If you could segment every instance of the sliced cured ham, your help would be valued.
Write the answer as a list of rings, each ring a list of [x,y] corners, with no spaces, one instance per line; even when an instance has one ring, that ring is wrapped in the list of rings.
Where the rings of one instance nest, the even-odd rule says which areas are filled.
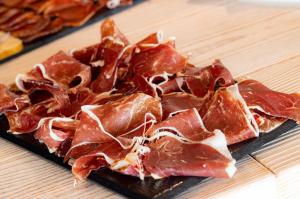
[[[50,107],[52,102],[52,100],[48,100],[41,103],[36,104],[29,107],[27,107],[17,112],[8,112],[5,114],[8,120],[9,124],[10,127],[9,132],[16,134],[31,133],[37,129],[39,121],[44,117],[49,115],[47,112],[48,107]]]
[[[187,69],[183,76],[185,76],[185,79],[187,86],[191,93],[199,97],[210,97],[210,96],[218,86],[229,86],[235,83],[235,82],[230,72],[223,65],[219,60],[216,60],[212,65],[202,68],[197,68],[187,67]]]
[[[153,178],[157,179],[172,176],[202,176],[209,177],[228,178],[232,177],[236,170],[235,165],[234,167],[235,162],[231,157],[226,145],[226,140],[224,136],[220,131],[216,131],[215,135],[199,142],[192,142],[192,143],[183,141],[180,137],[172,135],[168,136],[163,136],[147,145],[150,149],[152,151],[144,156],[143,163],[145,168]]]
[[[184,110],[195,108],[199,111],[202,107],[205,101],[203,99],[188,93],[176,92],[177,93],[172,93],[165,95],[164,94],[161,98],[161,100],[163,111],[163,118],[167,118],[173,114]]]
[[[188,141],[194,142],[195,141],[200,141],[208,137],[212,136],[212,134],[206,129],[198,112],[197,109],[193,108],[192,109],[182,110],[182,111],[170,116],[170,117],[163,121],[153,126],[149,129],[147,131],[145,135],[150,138],[154,136],[157,134],[166,132],[174,134],[184,138]]]
[[[261,133],[267,133],[271,131],[279,126],[284,123],[287,119],[285,118],[271,116],[256,110],[251,110],[251,112],[255,120],[258,125],[259,131]]]
[[[20,110],[24,107],[30,104],[30,101],[28,97],[26,96],[20,96],[14,93],[9,91],[9,90],[5,85],[1,84],[0,85],[0,115],[6,112],[16,112]]]
[[[20,75],[16,77],[16,84],[20,90],[26,90],[24,83],[25,82],[31,79],[39,81],[44,80],[50,81],[55,85],[64,88],[72,88],[70,89],[75,90],[78,88],[86,86],[90,83],[91,77],[90,67],[83,64],[79,62],[72,57],[68,55],[62,51],[60,51],[45,61],[41,64],[37,64],[32,71],[28,73],[24,76]],[[80,82],[73,86],[72,84],[76,79],[77,77]]]
[[[157,96],[157,89],[159,89],[159,85],[163,84],[164,82],[168,81],[169,76],[171,76],[176,73],[181,71],[185,68],[186,64],[186,58],[181,55],[176,51],[172,45],[166,43],[164,44],[159,44],[155,46],[145,48],[139,52],[134,54],[130,62],[130,66],[132,69],[134,74],[138,74],[134,79],[136,84],[140,89],[142,91],[153,96]]]
[[[4,12],[1,14],[0,23],[1,24],[5,23],[14,17],[20,14],[22,14],[20,13],[22,12],[17,9],[9,9],[5,12]]]
[[[295,120],[298,123],[300,123],[300,93],[287,94],[271,90],[260,82],[253,80],[244,80],[238,84],[240,92],[242,96],[245,100],[249,108],[252,109],[257,110],[266,114],[270,116],[278,117]]]
[[[40,142],[45,144],[48,148],[50,153],[57,152],[64,141],[68,139],[73,137],[75,131],[78,123],[77,121],[69,118],[61,118],[56,117],[52,118],[45,118],[41,120],[40,121],[38,125],[38,129],[34,135],[36,139],[38,139]],[[62,154],[57,153],[61,156]]]
[[[171,176],[198,176],[221,177],[225,178],[233,175],[236,169],[234,166],[235,161],[232,158],[227,148],[227,144],[224,134],[218,130],[210,132],[206,129],[196,109],[194,108],[182,112],[162,122],[155,125],[148,130],[146,134],[148,136],[149,143],[145,145],[150,148],[149,153],[144,154],[143,163],[146,171],[154,178],[161,178]]]
[[[41,31],[51,23],[50,18],[48,17],[43,17],[43,16],[36,19],[35,23],[30,23],[23,26],[16,30],[11,31],[11,34],[16,37],[20,38],[20,39],[35,35],[36,34]]]
[[[86,150],[90,145],[116,141],[124,148],[126,148],[132,145],[132,140],[127,138],[135,134],[139,134],[144,132],[147,126],[161,120],[161,106],[158,100],[142,93],[127,96],[113,102],[98,106],[83,106],[82,111],[79,128],[77,129],[72,143],[72,147],[70,153],[70,157],[77,158],[78,153],[83,154]],[[85,147],[85,151],[81,150],[81,146]]]
[[[61,19],[57,18],[53,20],[52,19],[51,23],[39,32],[33,35],[26,37],[22,38],[23,41],[27,43],[32,41],[38,38],[40,38],[48,35],[53,34],[57,32],[63,28],[63,23]],[[32,20],[31,18],[30,20]]]
[[[241,142],[248,139],[259,136],[259,132],[257,124],[255,120],[241,95],[240,95],[237,84],[235,85],[220,89],[216,92],[209,103],[208,109],[202,112],[206,113],[202,117],[204,123],[208,130],[212,131],[216,129],[219,129],[225,134],[228,145],[236,143]]]
[[[186,64],[186,58],[179,54],[174,48],[174,47],[168,44],[160,44],[150,48],[145,49],[140,52],[135,54],[132,58],[130,63],[131,63],[134,73],[141,75],[145,77],[150,77],[154,75],[162,74],[165,72],[169,74],[174,74],[181,71],[185,68]]]
[[[89,19],[100,9],[106,5],[100,1],[97,4],[90,0],[86,1],[72,0],[51,0],[47,5],[44,11],[43,11],[45,15],[58,17],[63,20],[65,25],[72,26],[79,26],[86,22]]]

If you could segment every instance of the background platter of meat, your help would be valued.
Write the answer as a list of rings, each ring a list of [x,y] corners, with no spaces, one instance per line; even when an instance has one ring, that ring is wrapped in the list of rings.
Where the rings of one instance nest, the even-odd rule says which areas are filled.
[[[0,52],[0,63],[3,63],[8,60],[7,58],[18,53],[18,55],[22,54],[49,42],[72,32],[83,26],[103,19],[103,16],[109,16],[132,6],[144,0],[101,0],[97,1],[91,0],[84,1],[78,0],[16,0],[0,0],[0,33],[7,34],[7,33],[12,37],[17,39],[24,44],[24,50],[20,45],[16,46],[16,44],[12,45],[11,42],[6,44],[10,46],[9,51],[4,53]],[[0,35],[0,46],[4,42]]]

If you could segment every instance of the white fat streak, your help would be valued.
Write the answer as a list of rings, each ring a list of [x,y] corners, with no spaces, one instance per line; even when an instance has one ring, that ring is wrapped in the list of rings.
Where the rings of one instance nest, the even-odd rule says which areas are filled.
[[[120,0],[109,0],[106,4],[107,8],[112,9],[113,9],[119,6],[120,4]]]
[[[46,69],[44,65],[40,63],[41,64],[38,64],[34,65],[34,69],[35,68],[41,69],[40,70],[42,73],[43,78],[46,79],[47,79],[53,82],[56,87],[58,84],[56,81],[49,76],[48,75],[46,71]]]
[[[58,117],[50,119],[48,126],[49,130],[49,134],[52,139],[56,141],[61,142],[65,140],[66,139],[64,139],[60,137],[52,130],[53,122],[72,122],[75,120],[68,118],[63,118]]]
[[[117,39],[111,36],[107,36],[103,38],[102,37],[102,41],[109,40],[124,47],[125,46],[124,42],[119,39]]]
[[[74,52],[75,52],[79,49],[74,49],[76,48],[72,49],[69,49],[67,52],[68,55],[73,56]]]
[[[30,103],[30,100],[26,99],[28,100],[24,100],[23,98],[15,98],[13,102],[16,108],[14,109],[15,108],[5,110],[4,112],[0,112],[0,115],[4,114],[6,112],[17,112],[21,109],[20,108],[17,104],[17,101],[20,100],[24,102],[25,103]]]
[[[248,107],[245,101],[242,97],[239,91],[238,86],[237,84],[231,86],[226,88],[226,89],[232,93],[235,98],[239,100],[242,104],[245,112],[246,114],[246,120],[249,127],[254,133],[257,138],[259,135],[259,130],[258,125],[255,120]]]
[[[189,109],[185,109],[176,111],[170,113],[167,118],[170,118],[179,113],[181,113],[186,111]]]
[[[100,153],[96,153],[96,156],[103,156],[108,164],[112,165],[114,162],[114,160],[112,159],[104,153],[102,152],[98,152]]]
[[[234,160],[232,160],[227,166],[225,170],[229,178],[230,178],[234,175],[237,170],[236,166],[235,165],[236,161]]]
[[[189,139],[184,136],[182,132],[180,132],[177,128],[168,126],[167,127],[163,127],[156,129],[153,136],[147,139],[151,139],[147,141],[152,141],[153,139],[157,139],[163,135],[162,132],[168,132],[165,130],[169,130],[175,132],[176,132],[177,135],[175,136],[182,138],[181,140],[188,142],[194,143],[198,143],[198,141],[194,141]],[[205,127],[201,118],[198,112],[195,108],[191,109],[193,110],[198,120],[199,124],[203,130],[207,131],[206,127]],[[188,109],[186,110],[182,110],[178,112],[184,112],[190,110]],[[172,133],[171,133],[171,134],[175,135]],[[168,133],[170,133],[169,131]],[[157,136],[159,137],[156,137]]]
[[[227,146],[227,142],[224,134],[219,130],[217,129],[213,131],[214,135],[214,136],[209,137],[206,139],[201,141],[202,144],[205,144],[215,149],[220,153],[226,157],[226,158],[231,159],[232,159],[231,153],[229,151]]]
[[[181,91],[185,93],[187,92],[183,89],[182,90],[183,81],[183,79],[175,78],[176,84],[177,82],[178,87],[180,90]],[[178,81],[182,81],[182,82],[180,82]]]
[[[103,67],[105,64],[104,60],[99,60],[89,63],[94,67]]]
[[[157,30],[156,37],[157,35],[157,40],[159,44],[163,42],[164,35],[163,31],[159,30],[158,32]]]
[[[24,86],[23,82],[27,79],[27,76],[23,74],[17,74],[17,75],[15,79],[15,83],[19,90],[24,91],[22,92],[26,92],[27,91]]]
[[[265,114],[271,116],[275,116],[273,115],[269,112],[265,111],[262,107],[257,105],[252,105],[254,106],[248,106],[248,108],[254,110],[255,109]]]
[[[205,127],[203,122],[196,108],[193,108],[193,110],[195,114],[195,116],[196,116],[201,127],[203,129],[207,131],[206,127]]]
[[[156,180],[164,178],[156,174],[152,173],[150,174],[152,178]]]
[[[162,74],[155,75],[149,78],[149,80],[143,76],[142,76],[149,85],[156,91],[156,89],[159,89],[162,93],[163,95],[163,90],[160,86],[168,82],[169,78],[169,76],[172,76],[172,74],[170,74],[164,71]],[[153,81],[158,77],[162,77],[164,80],[158,84],[153,83]],[[157,97],[157,94],[155,91],[156,95]]]

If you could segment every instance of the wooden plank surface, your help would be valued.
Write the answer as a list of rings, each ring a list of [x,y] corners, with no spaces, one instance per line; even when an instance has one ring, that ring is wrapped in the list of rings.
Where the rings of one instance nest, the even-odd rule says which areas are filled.
[[[134,42],[157,30],[163,30],[167,37],[175,35],[177,39],[177,48],[184,54],[192,53],[191,62],[201,66],[208,64],[216,58],[220,58],[235,76],[246,74],[265,83],[272,88],[286,92],[300,91],[300,83],[299,79],[300,69],[300,10],[296,8],[284,8],[240,3],[235,0],[213,0],[209,1],[191,0],[172,0],[172,2],[163,0],[150,0],[113,17],[123,32]],[[248,194],[260,193],[268,198],[275,198],[278,191],[280,197],[291,198],[300,190],[295,184],[300,184],[300,180],[295,173],[299,170],[300,137],[295,133],[282,141],[270,146],[253,156],[255,159],[248,157],[239,164],[239,170],[236,176],[230,180],[211,180],[184,193],[181,197],[202,198],[211,197],[215,198],[232,197],[239,198]],[[77,198],[121,198],[121,196],[91,182],[73,189],[73,181],[70,172],[0,139],[0,198],[52,198],[56,197]],[[8,84],[13,81],[16,74],[28,71],[33,65],[42,61],[59,50],[78,48],[95,43],[99,40],[99,24],[95,24],[40,48],[12,61],[0,66],[0,82]],[[292,176],[293,187],[289,186],[287,182]]]

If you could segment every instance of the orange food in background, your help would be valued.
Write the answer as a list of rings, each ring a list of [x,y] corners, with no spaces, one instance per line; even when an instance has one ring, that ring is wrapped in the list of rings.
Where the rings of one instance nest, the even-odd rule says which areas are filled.
[[[8,33],[0,32],[0,60],[2,60],[19,52],[23,49],[23,44],[21,40],[17,38],[12,36]]]

